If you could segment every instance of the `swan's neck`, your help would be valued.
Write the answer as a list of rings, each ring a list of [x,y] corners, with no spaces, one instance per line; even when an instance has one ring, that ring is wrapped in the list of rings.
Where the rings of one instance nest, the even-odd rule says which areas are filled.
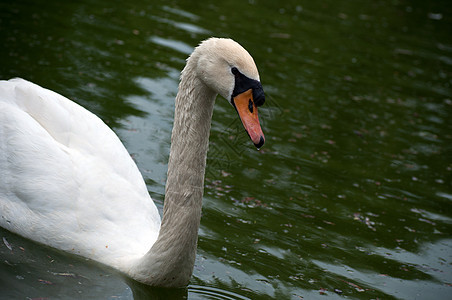
[[[135,267],[131,275],[140,281],[156,286],[182,286],[187,285],[192,273],[196,254],[197,242],[201,213],[206,158],[213,106],[216,94],[197,78],[193,69],[196,63],[189,61],[182,73],[178,92],[175,103],[175,114],[171,142],[163,217],[158,239],[147,254],[140,261]]]

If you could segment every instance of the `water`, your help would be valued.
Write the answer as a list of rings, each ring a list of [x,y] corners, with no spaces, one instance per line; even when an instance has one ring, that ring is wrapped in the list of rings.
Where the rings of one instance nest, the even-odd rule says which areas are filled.
[[[173,298],[206,299],[314,299],[318,298],[385,299],[449,299],[452,292],[452,92],[451,4],[447,1],[236,1],[172,1],[129,1],[119,4],[101,0],[73,3],[54,1],[10,1],[0,3],[0,78],[23,77],[65,95],[97,114],[115,130],[137,162],[156,205],[162,209],[174,103],[179,73],[187,56],[198,42],[210,36],[228,36],[238,41],[255,57],[268,101],[259,111],[266,139],[264,147],[257,153],[243,130],[235,112],[225,100],[217,99],[213,120],[197,258],[193,277],[187,289],[165,290],[148,288],[128,280],[107,267],[42,246],[1,230],[0,253],[0,298],[121,299]]]

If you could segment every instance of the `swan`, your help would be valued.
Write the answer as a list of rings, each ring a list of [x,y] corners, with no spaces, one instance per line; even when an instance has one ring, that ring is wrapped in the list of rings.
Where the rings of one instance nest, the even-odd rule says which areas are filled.
[[[258,118],[258,107],[264,103],[265,97],[254,60],[244,48],[231,39],[209,38],[199,44],[188,58],[181,73],[175,108],[162,220],[148,192],[144,181],[135,163],[115,133],[99,118],[79,105],[56,93],[20,78],[0,82],[0,226],[31,240],[111,266],[132,279],[151,286],[168,287],[182,287],[187,285],[193,272],[201,214],[206,156],[214,102],[218,94],[227,99],[237,112],[248,135],[258,150],[265,140]]]

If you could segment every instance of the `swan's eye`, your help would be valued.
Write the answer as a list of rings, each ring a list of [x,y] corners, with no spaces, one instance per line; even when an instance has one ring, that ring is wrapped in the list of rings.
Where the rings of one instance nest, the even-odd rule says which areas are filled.
[[[239,73],[238,69],[236,67],[232,67],[231,70],[231,71],[234,75],[238,75]]]

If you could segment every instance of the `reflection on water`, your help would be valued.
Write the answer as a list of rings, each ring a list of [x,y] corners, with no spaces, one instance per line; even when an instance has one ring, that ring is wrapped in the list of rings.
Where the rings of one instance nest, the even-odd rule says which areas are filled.
[[[268,101],[259,111],[267,141],[258,153],[248,140],[233,109],[224,99],[217,99],[212,126],[203,211],[195,270],[190,286],[186,289],[166,290],[149,288],[130,281],[109,268],[38,245],[2,230],[0,244],[0,298],[98,298],[143,299],[151,298],[230,299],[313,299],[327,295],[331,298],[386,299],[447,298],[451,291],[452,162],[451,143],[452,81],[451,8],[447,1],[406,2],[385,0],[361,3],[352,0],[279,2],[269,1],[188,1],[181,3],[132,1],[119,5],[102,0],[69,3],[58,1],[37,2],[22,0],[0,4],[0,54],[3,58],[0,73],[2,79],[20,76],[52,89],[76,101],[98,115],[117,132],[136,161],[158,208],[162,208],[174,104],[179,75],[187,56],[200,41],[212,35],[233,37],[249,50],[257,63]]]
[[[66,299],[76,299],[87,298],[96,299],[103,298],[107,295],[126,295],[130,293],[126,283],[115,271],[79,257],[74,257],[59,251],[44,246],[38,245],[1,229],[0,233],[3,239],[0,249],[1,258],[0,279],[0,299],[22,299],[27,298],[32,299],[60,297]]]
[[[193,47],[181,42],[169,39],[165,39],[160,37],[151,37],[150,40],[153,43],[178,51],[187,55],[188,56],[193,51]]]

